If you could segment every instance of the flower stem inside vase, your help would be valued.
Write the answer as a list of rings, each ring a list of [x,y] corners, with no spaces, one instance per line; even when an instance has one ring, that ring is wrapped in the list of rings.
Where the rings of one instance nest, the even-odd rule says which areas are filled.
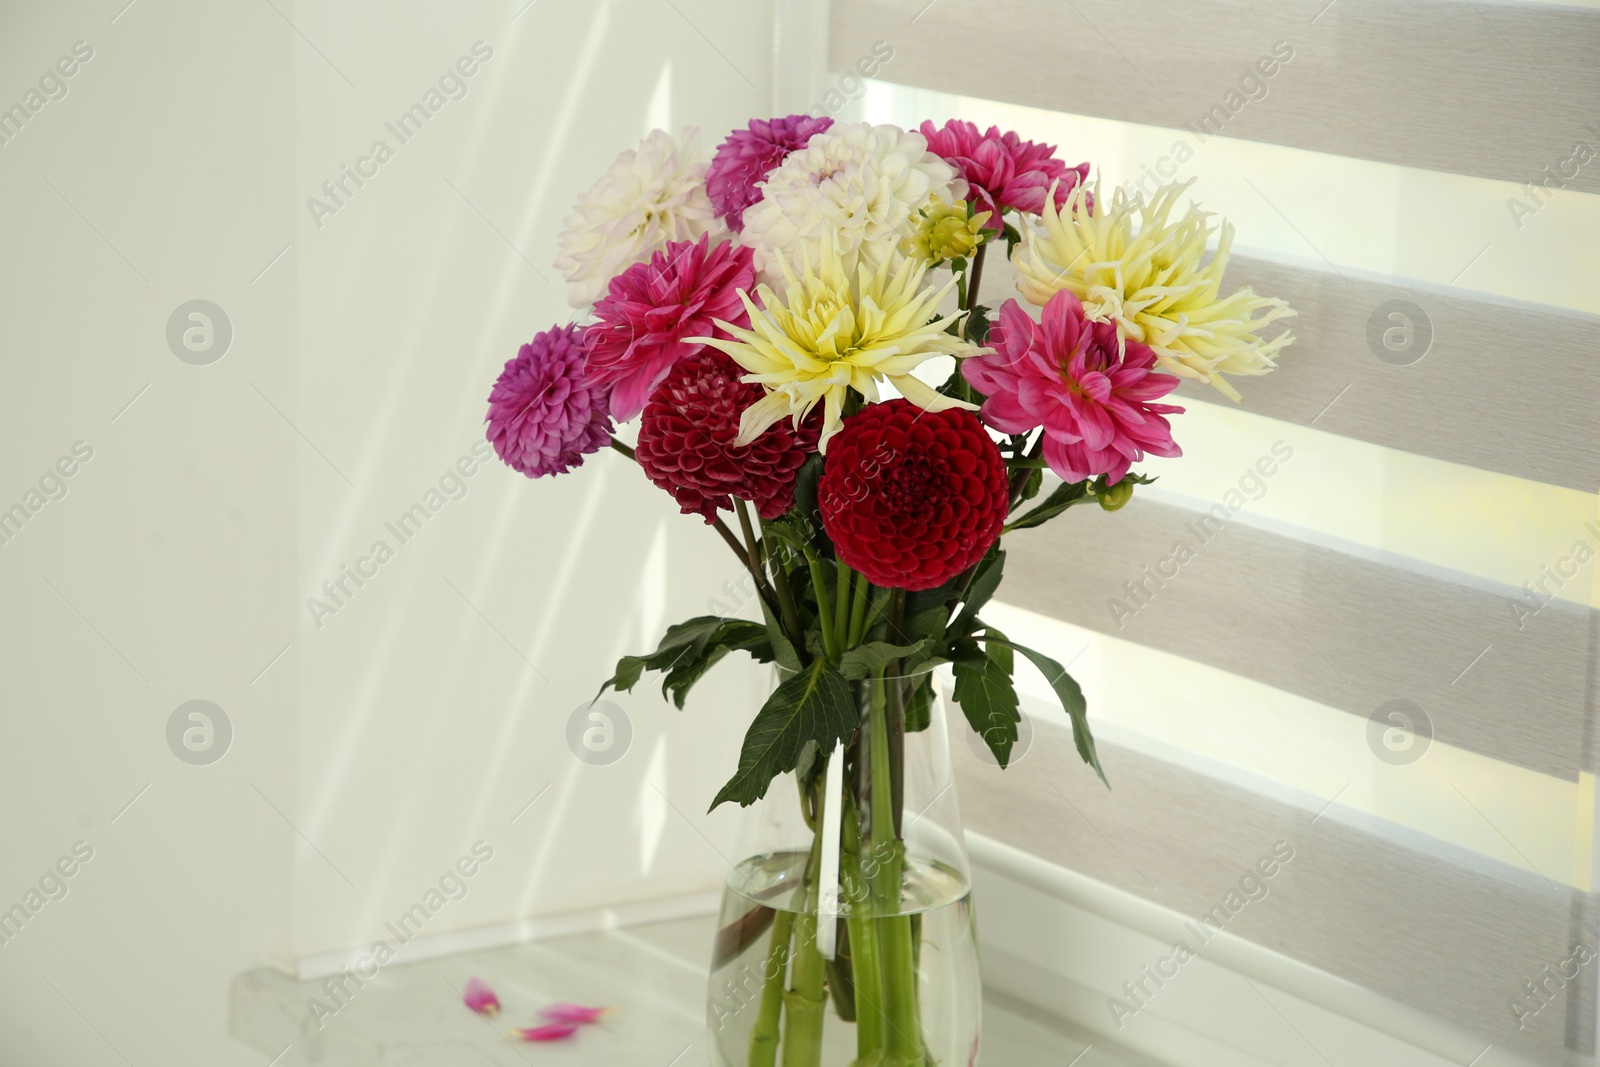
[[[909,668],[903,660],[875,663],[868,648],[866,671],[848,680],[856,712],[850,737],[831,753],[811,753],[795,768],[795,792],[763,801],[771,810],[754,818],[770,847],[753,849],[730,875],[708,1008],[718,1067],[952,1067],[971,1061],[978,1030],[976,945],[958,822],[951,819],[948,753],[931,668]],[[816,615],[832,633],[811,654],[867,648],[870,644],[913,645],[902,633],[906,594],[876,588],[861,575],[823,560],[809,561]]]

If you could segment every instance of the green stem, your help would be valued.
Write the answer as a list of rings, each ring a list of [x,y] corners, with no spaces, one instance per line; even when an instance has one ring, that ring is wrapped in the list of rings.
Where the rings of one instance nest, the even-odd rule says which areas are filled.
[[[858,574],[855,586],[854,602],[851,611],[848,632],[847,647],[854,647],[860,644],[864,638],[866,626],[866,610],[870,599],[872,586],[866,576]]]
[[[897,837],[890,740],[889,710],[885,682],[881,675],[872,681],[869,753],[871,767],[872,853],[877,865],[871,880],[874,913],[879,930],[885,1023],[883,1064],[921,1064],[923,1053],[917,995],[917,975],[909,915],[902,913],[901,893],[905,843]]]
[[[862,857],[863,843],[860,831],[860,816],[851,788],[842,790],[844,807],[841,825],[842,878],[844,894],[849,906],[846,922],[850,942],[854,976],[858,1061],[866,1061],[869,1056],[882,1050],[884,1025],[882,977],[877,923],[869,914],[870,906],[868,885]]]
[[[975,252],[969,274],[966,296],[966,306],[968,310],[977,304],[977,298],[983,272],[985,258],[989,242],[985,241]],[[967,320],[963,324],[963,335],[967,340],[971,339],[968,333],[971,323],[971,317],[969,313]]]
[[[785,1039],[782,1050],[782,1067],[819,1067],[826,1000],[824,984],[825,963],[817,943],[817,900],[816,881],[820,860],[821,834],[814,837],[811,854],[806,867],[806,889],[800,896],[802,910],[794,915],[792,959],[789,988],[783,995]]]
[[[848,640],[849,624],[849,616],[852,605],[851,588],[856,576],[852,569],[841,560],[837,565],[838,581],[834,605],[834,630],[841,654],[851,646]]]
[[[905,740],[904,699],[904,680],[899,677],[902,661],[895,661],[892,666],[892,683],[889,687],[887,714],[887,729],[889,741],[891,808],[893,815],[893,833],[896,838],[901,837],[904,800],[904,744]],[[891,595],[888,635],[892,644],[904,644],[903,625],[906,593],[902,590],[896,590]]]
[[[782,622],[790,640],[804,663],[806,659],[804,644],[804,629],[800,622],[786,568],[782,560],[769,550],[766,554],[767,564],[771,573],[776,598],[779,602]],[[763,545],[771,544],[765,535],[765,524],[762,520]]]
[[[1015,508],[1031,473],[1031,467],[1021,467],[1012,473],[1009,483],[1009,502],[1008,509]],[[1026,462],[1036,460],[1041,455],[1045,434],[1041,429],[1036,440],[1023,458]]]
[[[794,914],[787,911],[778,911],[773,924],[771,943],[763,970],[763,988],[758,1016],[751,1033],[748,1060],[749,1067],[775,1067],[780,1033],[780,1015],[784,1000],[784,987]]]
[[[753,571],[760,573],[761,563],[757,540],[750,519],[746,502],[739,498],[735,497],[734,502],[748,556],[748,564]]]
[[[824,646],[828,656],[833,662],[838,663],[841,653],[836,642],[832,619],[832,610],[823,576],[823,570],[819,559],[809,557],[808,564],[818,609],[818,619],[823,638]]]

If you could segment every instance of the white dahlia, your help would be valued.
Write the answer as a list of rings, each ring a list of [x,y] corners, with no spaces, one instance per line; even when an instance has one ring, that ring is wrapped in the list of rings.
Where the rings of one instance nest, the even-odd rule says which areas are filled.
[[[581,196],[558,241],[561,254],[555,263],[569,283],[569,301],[575,308],[590,304],[603,295],[614,276],[674,241],[693,241],[709,231],[715,241],[727,232],[716,218],[704,184],[709,157],[700,154],[698,129],[686,128],[677,139],[660,129],[651,131],[636,149],[623,151],[596,184]]]
[[[812,136],[804,147],[790,153],[763,183],[763,198],[746,210],[741,240],[752,247],[759,276],[774,287],[783,284],[780,258],[798,273],[802,262],[818,263],[823,260],[823,234],[830,234],[847,276],[853,276],[859,263],[874,269],[903,257],[902,243],[916,235],[915,213],[936,197],[949,201],[964,199],[967,185],[952,166],[929,151],[924,135],[891,125],[842,124]]]

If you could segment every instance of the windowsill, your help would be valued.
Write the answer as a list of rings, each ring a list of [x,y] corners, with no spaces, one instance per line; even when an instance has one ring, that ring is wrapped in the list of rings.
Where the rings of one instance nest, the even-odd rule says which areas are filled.
[[[1479,1067],[1530,1067],[1527,1061],[1497,1047],[1483,1051],[1482,1039],[1223,931],[1149,1007],[1121,1028],[1111,1024],[1106,1005],[1126,993],[1119,983],[1180,938],[1183,915],[985,837],[969,832],[985,978],[983,1062],[1011,1067],[1266,1067],[1270,1064],[1340,1062],[1403,1063],[1410,1067],[1458,1067],[1480,1053]],[[301,980],[270,967],[237,975],[231,991],[230,1033],[281,1067],[336,1064],[340,1067],[480,1067],[550,1062],[698,1067],[708,1061],[705,1033],[706,960],[715,922],[710,914],[643,922],[688,906],[669,902],[662,909],[563,917],[522,935],[540,938],[524,943],[422,957],[447,945],[420,946],[414,961],[385,966],[319,1028],[308,1003],[314,997],[333,1007],[322,979]],[[502,1040],[509,1027],[537,1025],[536,1009],[559,1000],[616,1007],[617,1017],[563,1042],[528,1046]],[[474,975],[490,983],[505,1005],[499,1019],[478,1018],[460,1003],[459,989]],[[613,928],[558,936],[586,924]]]
[[[345,1007],[316,1026],[308,1002],[313,996],[332,1006],[321,981],[301,981],[273,968],[250,971],[234,979],[230,1009],[232,1035],[269,1057],[280,1056],[271,1067],[329,1064],[351,1067],[404,1063],[407,1067],[525,1066],[531,1061],[588,1064],[642,1063],[694,1067],[708,1062],[705,1035],[705,959],[715,923],[710,915],[528,944],[478,951],[386,967],[349,998]],[[1155,1061],[1116,1049],[1102,1038],[998,991],[984,1001],[984,1061],[1015,1067],[1062,1067],[1092,1044],[1094,1067],[1156,1067]],[[511,1026],[536,1024],[536,1008],[559,1000],[617,1007],[616,1020],[584,1029],[569,1040],[533,1046],[509,1043],[502,1036]],[[478,1017],[462,1006],[458,990],[473,975],[493,986],[505,1007],[497,1020]],[[1005,953],[990,953],[987,968],[1004,967]]]

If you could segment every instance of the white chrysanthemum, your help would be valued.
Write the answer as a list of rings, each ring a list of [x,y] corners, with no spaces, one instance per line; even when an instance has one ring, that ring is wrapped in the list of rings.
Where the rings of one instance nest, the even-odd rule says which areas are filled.
[[[636,149],[624,151],[595,185],[581,196],[558,241],[561,254],[555,263],[569,283],[569,301],[575,308],[590,304],[604,294],[611,279],[631,265],[648,260],[653,253],[672,241],[694,241],[709,230],[715,240],[726,232],[706,194],[705,177],[710,158],[700,155],[698,129],[687,128],[677,139],[660,129],[651,131]]]
[[[1169,217],[1188,182],[1165,185],[1150,199],[1131,200],[1119,187],[1108,202],[1096,182],[1092,206],[1082,185],[1073,190],[1067,204],[1057,211],[1050,196],[1036,226],[1030,228],[1015,257],[1018,289],[1033,305],[1044,306],[1054,293],[1065,288],[1078,297],[1089,320],[1116,322],[1121,336],[1150,346],[1164,371],[1207,382],[1234,401],[1241,397],[1222,374],[1261,375],[1275,369],[1274,356],[1294,339],[1288,331],[1266,341],[1258,335],[1266,326],[1296,313],[1281,299],[1258,296],[1247,286],[1224,298],[1220,293],[1231,250],[1233,227],[1222,222],[1215,257],[1204,261],[1207,240],[1218,228],[1209,221],[1213,216],[1193,206],[1175,223]]]
[[[923,135],[891,125],[854,124],[837,125],[811,137],[805,146],[789,154],[765,180],[762,199],[746,210],[741,240],[752,248],[759,277],[772,286],[782,285],[783,275],[777,261],[780,257],[797,271],[801,262],[821,262],[823,234],[830,233],[847,275],[853,275],[858,264],[875,268],[903,257],[902,243],[916,234],[914,214],[936,196],[948,202],[965,198],[967,185],[952,166],[929,151]]]

